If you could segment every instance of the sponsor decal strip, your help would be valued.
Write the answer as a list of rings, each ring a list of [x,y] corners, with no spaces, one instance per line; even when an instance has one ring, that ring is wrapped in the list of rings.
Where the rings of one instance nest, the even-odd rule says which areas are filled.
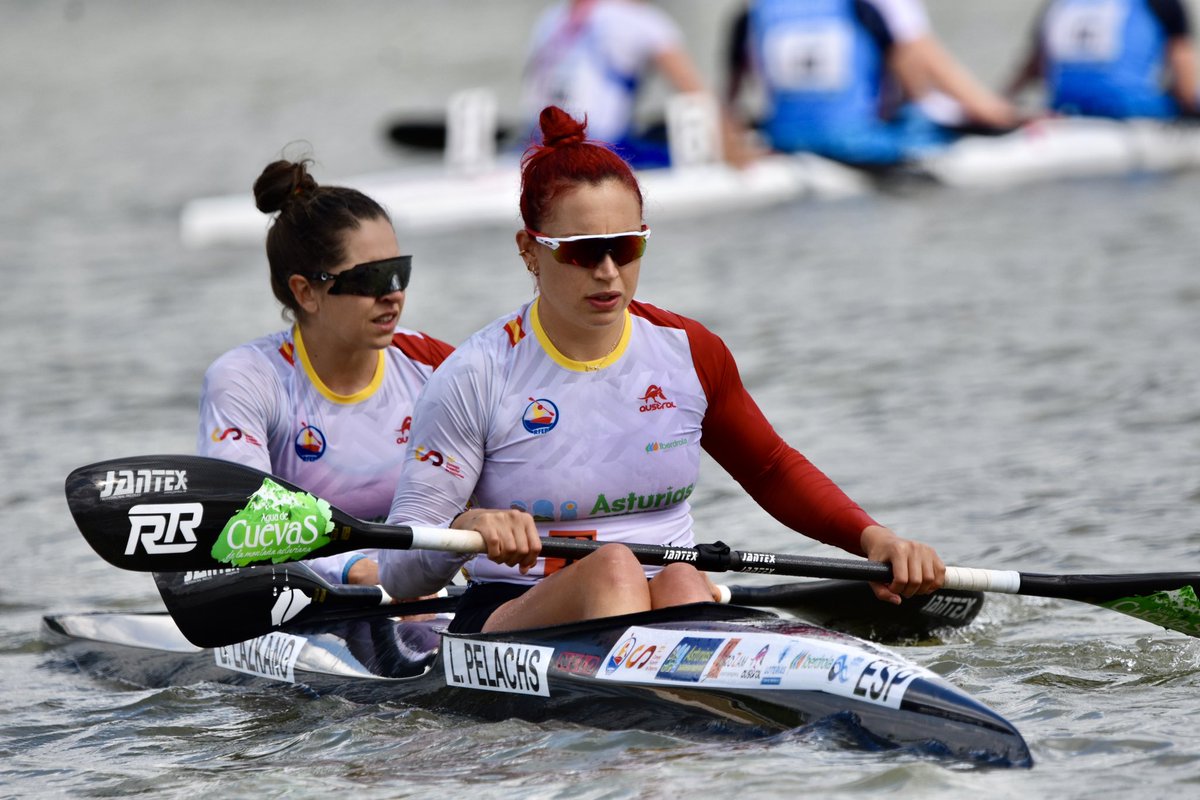
[[[837,642],[765,633],[730,633],[631,627],[610,651],[595,674],[597,679],[646,684],[671,684],[690,683],[704,686],[749,689],[821,691],[898,709],[913,678],[936,680],[938,676],[926,669],[906,663],[882,648],[868,650]]]

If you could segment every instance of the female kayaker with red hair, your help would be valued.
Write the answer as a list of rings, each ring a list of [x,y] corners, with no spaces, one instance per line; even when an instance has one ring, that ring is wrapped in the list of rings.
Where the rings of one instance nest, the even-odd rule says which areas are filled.
[[[517,250],[539,291],[533,300],[474,334],[433,374],[414,410],[413,441],[388,518],[391,523],[448,526],[482,533],[489,551],[464,565],[470,581],[451,629],[466,632],[539,626],[714,599],[712,582],[689,564],[644,569],[623,542],[687,547],[694,544],[689,499],[696,489],[702,448],[737,479],[775,519],[813,538],[892,565],[895,580],[876,594],[890,602],[941,586],[945,568],[932,548],[897,536],[873,520],[812,464],[777,435],[742,385],[735,362],[722,340],[695,321],[635,300],[641,261],[652,231],[643,223],[642,191],[628,165],[603,144],[586,140],[585,126],[552,105],[539,117],[544,142],[525,154],[520,205],[524,226],[516,235]],[[380,580],[393,596],[412,596],[434,589],[468,558],[433,552],[394,551],[381,554]],[[590,538],[607,544],[573,564],[538,557],[542,535]]]

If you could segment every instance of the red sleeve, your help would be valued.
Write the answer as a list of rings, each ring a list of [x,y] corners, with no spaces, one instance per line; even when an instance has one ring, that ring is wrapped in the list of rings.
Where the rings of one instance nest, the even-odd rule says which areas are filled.
[[[860,545],[861,533],[866,527],[878,524],[808,459],[785,442],[774,430],[743,385],[734,358],[722,340],[699,323],[680,317],[689,340],[693,360],[708,400],[708,407],[702,425],[702,447],[733,476],[760,505],[782,524],[813,538],[865,557]]]
[[[453,352],[453,347],[446,343],[423,334],[395,333],[392,340],[392,345],[398,348],[412,360],[429,365],[436,368]]]

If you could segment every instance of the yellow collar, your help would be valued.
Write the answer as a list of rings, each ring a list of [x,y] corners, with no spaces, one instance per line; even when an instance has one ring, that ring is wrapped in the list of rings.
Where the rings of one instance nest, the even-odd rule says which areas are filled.
[[[538,310],[540,297],[534,299],[530,309],[530,324],[541,346],[554,362],[569,370],[580,372],[591,372],[598,371],[618,361],[627,348],[631,337],[632,325],[628,308],[624,310],[622,334],[610,352],[601,358],[588,361],[580,361],[572,359],[561,353],[553,343],[543,327]]]
[[[338,394],[328,387],[318,375],[312,364],[305,347],[299,326],[295,324],[293,331],[296,355],[310,381],[317,389],[321,395],[332,402],[340,404],[352,404],[360,402],[372,396],[382,384],[385,372],[386,357],[383,350],[378,351],[378,359],[374,375],[370,383],[360,391],[348,395]]]

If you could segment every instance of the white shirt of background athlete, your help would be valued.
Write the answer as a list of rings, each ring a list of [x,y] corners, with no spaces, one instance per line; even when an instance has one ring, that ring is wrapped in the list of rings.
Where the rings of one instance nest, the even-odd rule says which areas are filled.
[[[602,141],[615,142],[627,134],[632,123],[636,99],[628,86],[615,76],[639,76],[656,55],[683,46],[682,34],[675,22],[660,9],[648,4],[623,0],[598,0],[572,15],[571,3],[562,3],[547,9],[535,24],[524,81],[523,106],[527,120],[533,123],[542,109],[549,105],[558,105],[581,120],[586,112],[589,137]]]

